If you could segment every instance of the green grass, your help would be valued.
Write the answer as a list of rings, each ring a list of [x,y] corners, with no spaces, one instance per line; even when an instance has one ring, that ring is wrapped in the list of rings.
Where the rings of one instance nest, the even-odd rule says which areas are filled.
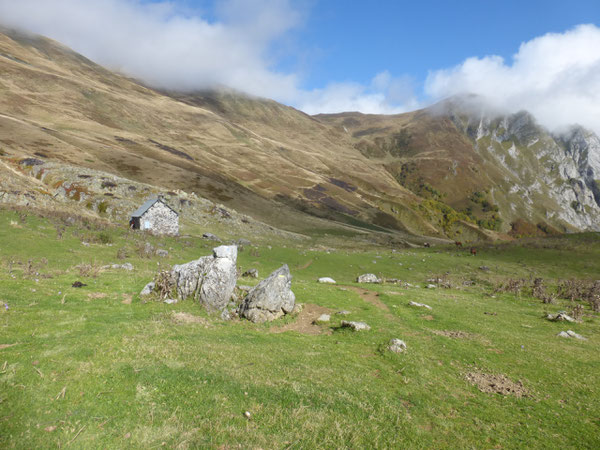
[[[544,313],[573,308],[569,302],[546,305],[524,293],[519,297],[493,292],[493,286],[504,279],[544,277],[551,286],[566,277],[595,278],[600,272],[600,239],[597,233],[481,247],[476,258],[450,247],[410,250],[360,246],[326,250],[313,242],[298,243],[272,242],[239,253],[240,269],[258,268],[261,279],[285,262],[291,267],[297,301],[350,312],[350,320],[365,320],[373,330],[356,334],[338,328],[341,316],[333,315],[323,334],[273,333],[279,323],[292,323],[293,318],[259,326],[245,321],[226,322],[208,315],[190,300],[174,305],[140,301],[137,294],[159,267],[185,262],[210,253],[211,243],[197,238],[156,238],[118,228],[66,226],[59,240],[55,221],[0,209],[0,301],[10,306],[0,313],[0,345],[16,344],[0,349],[0,446],[4,448],[139,448],[166,447],[335,448],[596,448],[600,447],[599,318],[587,308],[583,323],[564,325],[543,320]],[[520,398],[483,393],[465,380],[465,374],[476,369],[522,381],[531,396]],[[416,286],[376,285],[365,287],[377,292],[388,310],[375,307],[342,285],[353,285],[357,275],[367,272],[402,279]],[[103,265],[128,261],[136,267],[133,272],[109,269],[93,277],[81,277],[77,264]],[[170,251],[169,259],[141,258],[136,249],[147,240]],[[423,289],[427,278],[446,274],[454,289]],[[390,338],[403,338],[409,347],[406,353],[397,356],[384,350]],[[183,312],[205,319],[203,323],[176,323],[172,312]],[[587,341],[560,339],[555,334],[569,328],[587,337]],[[454,340],[435,331],[464,331],[470,337]],[[406,306],[411,299],[434,307],[432,312]],[[335,278],[338,286],[316,284],[321,275]],[[121,262],[116,255],[122,247],[130,256]],[[80,289],[70,287],[77,279],[88,285]],[[475,286],[463,287],[463,280],[475,280]],[[477,269],[484,264],[491,268],[488,273]],[[121,302],[132,295],[132,304]]]

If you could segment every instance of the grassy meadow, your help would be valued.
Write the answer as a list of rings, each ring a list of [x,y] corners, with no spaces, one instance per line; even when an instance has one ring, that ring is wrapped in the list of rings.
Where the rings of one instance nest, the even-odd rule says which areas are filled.
[[[600,448],[600,319],[587,302],[559,298],[548,304],[531,295],[532,280],[541,277],[551,293],[563,279],[600,279],[600,234],[584,234],[482,246],[474,258],[465,250],[442,246],[414,249],[353,245],[351,236],[289,242],[266,237],[228,236],[225,229],[187,230],[189,235],[177,238],[158,238],[112,226],[0,209],[0,448],[484,448]],[[171,306],[157,301],[142,302],[137,294],[158,270],[207,255],[215,244],[197,237],[207,230],[229,239],[246,238],[255,243],[238,254],[240,272],[255,267],[261,279],[286,262],[291,269],[297,302],[305,304],[302,314],[266,324],[220,320],[189,300]],[[481,391],[471,380],[497,376],[511,388],[503,393]],[[572,310],[580,304],[581,323],[555,323],[544,319],[545,314]],[[356,276],[368,271],[406,284],[357,285]],[[339,326],[342,319],[364,321],[372,327],[368,332],[352,332]],[[385,349],[391,338],[402,338],[409,348],[400,355]],[[310,312],[331,312],[330,324],[310,325]],[[146,242],[169,251],[167,258],[143,254]],[[525,286],[516,293],[499,289],[511,279],[525,279]],[[559,338],[557,333],[571,329],[588,340]],[[129,262],[134,271],[101,267]],[[338,285],[318,284],[316,279],[329,275]],[[428,304],[432,310],[408,306],[409,300]],[[442,280],[434,290],[425,288],[431,278]],[[258,280],[239,278],[238,284],[254,285]],[[87,285],[80,288],[71,287],[76,280]],[[334,313],[349,310],[347,317]]]

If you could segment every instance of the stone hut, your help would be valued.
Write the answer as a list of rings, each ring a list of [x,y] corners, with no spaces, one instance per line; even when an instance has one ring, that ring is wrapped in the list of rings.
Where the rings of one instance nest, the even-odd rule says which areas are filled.
[[[155,197],[149,199],[142,205],[131,215],[131,219],[129,223],[132,229],[147,230],[154,234],[159,234],[178,235],[179,231],[179,214],[166,204],[164,200],[160,197]]]

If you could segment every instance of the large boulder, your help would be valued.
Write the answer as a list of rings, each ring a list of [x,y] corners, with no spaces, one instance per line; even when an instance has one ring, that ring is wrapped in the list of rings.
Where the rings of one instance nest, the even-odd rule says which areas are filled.
[[[364,274],[357,277],[357,282],[360,283],[381,283],[381,279],[374,274],[370,273],[366,273],[368,274]]]
[[[183,299],[192,297],[200,302],[210,311],[221,311],[226,308],[234,292],[237,278],[236,262],[237,258],[237,246],[221,246],[213,249],[213,255],[203,257],[185,264],[173,266],[170,275],[170,280],[176,291],[178,298]]]
[[[263,280],[249,292],[240,307],[240,316],[247,318],[253,322],[260,323],[267,321],[271,321],[293,311],[295,303],[295,296],[291,289],[291,282],[292,278],[288,266],[286,264],[272,273],[269,277]]]

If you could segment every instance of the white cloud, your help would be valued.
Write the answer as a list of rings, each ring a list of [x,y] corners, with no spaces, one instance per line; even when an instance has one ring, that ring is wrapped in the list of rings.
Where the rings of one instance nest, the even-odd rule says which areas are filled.
[[[308,91],[302,88],[300,75],[276,70],[276,54],[285,55],[281,48],[277,48],[290,32],[302,24],[307,11],[297,6],[293,8],[291,0],[217,0],[214,10],[217,19],[209,21],[197,10],[183,7],[181,2],[163,0],[150,3],[137,0],[0,0],[0,24],[52,37],[106,67],[140,79],[155,87],[186,91],[222,86],[226,86],[254,95],[267,97],[293,105],[310,113],[355,110],[376,113],[388,113],[404,111],[406,106],[397,106],[399,102],[413,104],[411,85],[406,79],[394,79],[386,72],[377,76],[371,85],[365,86],[355,83],[332,83],[325,88]]]
[[[350,82],[338,83],[332,83],[323,88],[304,93],[299,101],[299,108],[310,114],[323,113],[331,113],[347,111],[358,111],[363,113],[382,114],[395,114],[408,111],[417,108],[419,104],[414,94],[414,81],[407,77],[394,78],[387,70],[376,75],[369,85]]]
[[[498,56],[488,56],[481,58],[470,58],[454,68],[430,72],[425,84],[425,93],[433,98],[440,98],[458,94],[470,93],[477,94],[491,101],[493,106],[510,111],[526,110],[532,113],[540,123],[552,129],[560,129],[576,122],[600,133],[600,28],[593,25],[580,25],[564,33],[549,33],[522,44],[510,63]]]
[[[141,79],[154,86],[183,90],[200,89],[217,85],[224,85],[257,95],[269,96],[284,99],[295,95],[298,79],[294,74],[280,73],[272,69],[269,59],[268,50],[271,43],[300,23],[301,14],[291,7],[288,0],[222,0],[218,6],[219,20],[210,22],[179,7],[173,2],[143,3],[138,0],[0,0],[0,22],[5,25],[45,35],[55,39],[103,65]]]

